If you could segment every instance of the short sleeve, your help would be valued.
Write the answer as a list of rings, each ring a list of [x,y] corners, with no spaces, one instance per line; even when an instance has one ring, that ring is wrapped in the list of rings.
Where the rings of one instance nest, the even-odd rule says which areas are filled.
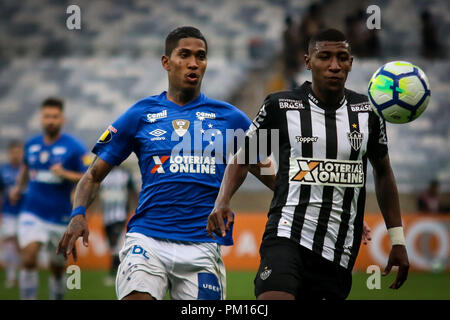
[[[265,99],[256,116],[252,122],[246,134],[246,143],[245,147],[246,151],[246,163],[255,163],[255,152],[256,154],[256,161],[258,162],[268,157],[271,153],[271,147],[270,143],[271,139],[271,131],[274,127],[274,105],[270,95]],[[263,150],[261,150],[263,140],[267,144]],[[261,136],[265,134],[265,137]]]
[[[387,154],[388,150],[387,143],[386,123],[382,118],[377,116],[373,111],[369,115],[369,137],[367,151],[367,155],[369,159],[381,159]]]
[[[95,154],[103,160],[112,165],[120,165],[131,153],[134,149],[135,137],[139,120],[137,115],[135,106],[129,109],[124,113],[104,131],[98,140],[92,151]]]

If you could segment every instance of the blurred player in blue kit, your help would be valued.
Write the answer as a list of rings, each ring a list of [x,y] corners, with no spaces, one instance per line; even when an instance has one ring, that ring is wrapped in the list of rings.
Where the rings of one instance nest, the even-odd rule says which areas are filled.
[[[11,204],[8,195],[10,188],[14,185],[18,175],[23,156],[23,144],[18,141],[11,141],[8,145],[8,162],[0,167],[0,192],[2,195],[1,204],[1,219],[0,232],[1,236],[0,240],[5,249],[6,280],[5,287],[10,288],[16,286],[17,280],[17,271],[20,261],[19,250],[17,240],[17,223],[21,202],[20,200],[14,205]]]
[[[201,85],[207,64],[207,42],[199,30],[192,27],[181,27],[172,31],[166,38],[165,53],[161,59],[162,65],[168,74],[169,86],[168,91],[139,101],[119,117],[102,135],[93,149],[96,156],[88,170],[77,185],[71,221],[57,249],[67,255],[76,255],[75,242],[80,236],[87,247],[89,231],[84,212],[94,199],[102,181],[114,166],[118,165],[133,152],[137,155],[142,178],[142,186],[136,212],[129,222],[124,246],[120,253],[121,262],[116,279],[116,291],[118,299],[163,299],[168,290],[173,299],[224,299],[226,292],[225,270],[219,245],[232,245],[231,229],[226,237],[214,240],[209,237],[204,227],[214,204],[226,166],[225,155],[216,150],[225,150],[234,143],[235,137],[227,139],[226,130],[241,130],[244,134],[251,122],[244,113],[228,103],[211,99],[201,93]],[[255,164],[249,170],[264,183],[269,183],[259,172],[259,167]]]
[[[71,203],[70,196],[74,185],[81,177],[86,168],[86,150],[82,143],[66,133],[61,132],[65,120],[63,112],[64,106],[63,101],[57,98],[48,98],[41,104],[41,122],[44,134],[38,134],[27,141],[24,148],[24,159],[15,185],[11,189],[9,196],[12,204],[16,204],[22,194],[26,189],[26,195],[18,218],[18,242],[21,250],[22,266],[19,277],[20,299],[36,299],[38,287],[38,254],[43,244],[48,249],[49,265],[52,274],[49,279],[49,294],[51,299],[62,299],[64,294],[66,285],[64,277],[65,258],[61,255],[56,255],[56,248],[59,239],[63,234],[71,212]]]

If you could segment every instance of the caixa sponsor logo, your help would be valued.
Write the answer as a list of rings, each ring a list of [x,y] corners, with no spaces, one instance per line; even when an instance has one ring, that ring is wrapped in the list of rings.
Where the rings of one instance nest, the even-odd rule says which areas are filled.
[[[150,259],[150,258],[147,251],[140,246],[138,245],[134,245],[131,251],[131,254],[134,255],[142,255],[146,260]]]

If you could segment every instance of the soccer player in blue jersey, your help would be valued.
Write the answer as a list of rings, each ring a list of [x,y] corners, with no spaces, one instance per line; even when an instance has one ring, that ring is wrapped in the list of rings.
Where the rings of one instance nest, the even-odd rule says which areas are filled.
[[[201,93],[201,84],[207,65],[207,42],[199,30],[192,27],[181,27],[172,31],[166,38],[165,53],[162,57],[162,65],[168,74],[169,86],[168,91],[139,101],[118,118],[102,135],[93,150],[96,155],[91,166],[77,185],[71,221],[57,249],[67,255],[76,255],[75,241],[80,237],[87,246],[89,232],[85,217],[85,211],[95,197],[102,181],[112,168],[120,164],[133,152],[137,155],[142,176],[142,186],[136,211],[128,224],[125,243],[120,255],[121,262],[116,279],[116,291],[119,299],[163,299],[168,290],[173,299],[225,299],[225,269],[221,256],[220,245],[232,245],[231,232],[225,237],[212,240],[204,228],[218,192],[226,164],[218,150],[231,150],[230,144],[234,141],[234,137],[227,137],[227,132],[238,130],[244,135],[250,124],[248,117],[237,108],[225,102],[210,99]],[[264,182],[266,177],[259,175],[256,164],[254,174]]]
[[[48,248],[51,275],[49,279],[49,294],[51,299],[62,299],[65,289],[64,272],[65,260],[62,255],[56,255],[56,248],[59,239],[63,234],[71,212],[71,203],[70,196],[74,185],[81,177],[86,168],[86,150],[83,144],[68,134],[61,131],[64,123],[63,106],[63,101],[56,98],[48,98],[41,104],[41,121],[43,133],[30,138],[26,143],[24,149],[24,158],[16,184],[11,190],[10,199],[13,204],[17,202],[20,195],[26,190],[26,195],[19,215],[18,228],[18,241],[21,249],[22,267],[19,278],[20,295],[21,299],[36,299],[38,284],[38,252],[43,244]]]
[[[0,213],[1,213],[1,226],[0,231],[2,244],[5,250],[5,257],[4,261],[6,265],[6,282],[5,287],[8,288],[16,286],[17,278],[17,270],[19,265],[20,259],[18,251],[17,236],[17,221],[21,203],[21,201],[14,205],[11,204],[8,196],[9,190],[15,183],[23,156],[23,145],[21,142],[13,140],[8,145],[8,162],[0,167],[0,191],[2,195],[2,198],[0,202],[2,202]]]

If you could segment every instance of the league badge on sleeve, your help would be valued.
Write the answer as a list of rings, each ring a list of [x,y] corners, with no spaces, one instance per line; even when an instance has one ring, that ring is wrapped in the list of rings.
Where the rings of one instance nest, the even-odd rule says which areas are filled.
[[[100,137],[97,142],[100,143],[107,143],[111,141],[112,137],[113,134],[117,132],[117,129],[110,125]]]

